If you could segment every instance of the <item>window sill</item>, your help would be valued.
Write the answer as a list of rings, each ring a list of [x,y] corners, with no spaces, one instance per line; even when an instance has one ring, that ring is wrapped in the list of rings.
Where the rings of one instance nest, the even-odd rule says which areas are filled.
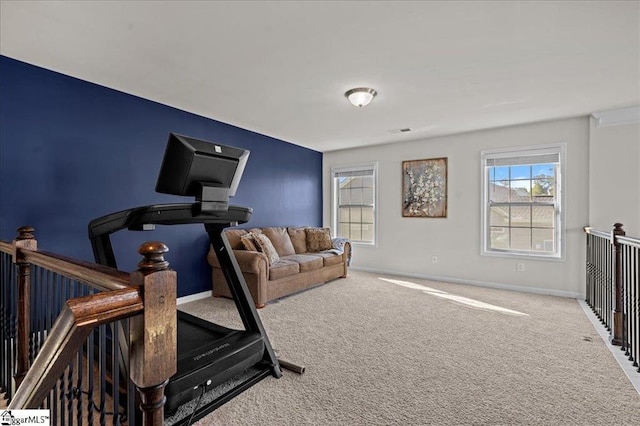
[[[377,243],[375,242],[354,241],[353,241],[350,241],[352,245],[368,247],[377,247]]]
[[[532,260],[539,261],[562,262],[566,261],[564,255],[538,255],[530,253],[526,253],[503,251],[490,251],[484,250],[481,252],[481,256],[506,258]]]

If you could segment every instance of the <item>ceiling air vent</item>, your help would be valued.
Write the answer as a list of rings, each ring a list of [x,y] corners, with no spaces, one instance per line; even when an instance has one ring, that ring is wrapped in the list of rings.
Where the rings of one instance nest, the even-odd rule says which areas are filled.
[[[412,131],[412,129],[410,128],[402,128],[400,129],[394,129],[387,131],[392,134],[404,133]]]

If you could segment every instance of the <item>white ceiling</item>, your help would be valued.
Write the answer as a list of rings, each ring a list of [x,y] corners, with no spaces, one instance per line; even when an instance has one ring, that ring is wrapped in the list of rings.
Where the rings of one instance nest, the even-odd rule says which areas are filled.
[[[271,1],[249,2],[195,1],[0,1],[0,54],[320,151],[423,138],[515,124],[590,114],[599,111],[640,104],[640,1],[455,2]],[[359,109],[350,105],[343,95],[346,90],[360,86],[374,87],[379,93],[370,106]],[[413,132],[398,134],[393,131],[410,127]]]

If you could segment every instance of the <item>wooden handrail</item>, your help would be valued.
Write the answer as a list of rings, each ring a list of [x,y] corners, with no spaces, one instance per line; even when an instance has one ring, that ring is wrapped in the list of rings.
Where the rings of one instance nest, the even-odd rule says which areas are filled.
[[[109,267],[66,257],[61,255],[44,251],[34,251],[26,249],[17,249],[18,255],[22,257],[25,261],[33,265],[38,266],[71,279],[83,282],[101,291],[106,291],[123,289],[129,287],[129,274]]]
[[[50,332],[50,337],[46,341],[8,408],[13,409],[36,409],[54,385],[62,372],[71,361],[85,341],[90,332],[97,326],[133,316],[143,311],[144,307],[139,288],[128,288],[68,300]]]
[[[3,241],[0,241],[0,252],[4,252],[8,254],[14,253],[13,252],[13,246],[11,243]]]
[[[611,240],[612,236],[611,231],[605,231],[596,229],[591,227],[585,226],[583,229],[586,234],[594,235],[594,236],[606,239]]]
[[[624,235],[615,235],[616,241],[622,244],[630,246],[637,248],[640,248],[640,238],[631,237]],[[592,227],[585,226],[583,229],[585,233],[599,237],[611,241],[612,239],[612,232],[596,229]]]
[[[19,247],[15,248],[12,244],[0,240],[0,251],[7,253],[13,254],[22,261],[41,267],[50,271],[78,281],[83,282],[101,291],[106,291],[122,289],[129,287],[129,274],[106,266],[71,258],[58,254],[45,251],[37,251]]]
[[[619,243],[625,245],[637,248],[640,248],[640,238],[629,237],[625,236],[617,236],[616,238]]]

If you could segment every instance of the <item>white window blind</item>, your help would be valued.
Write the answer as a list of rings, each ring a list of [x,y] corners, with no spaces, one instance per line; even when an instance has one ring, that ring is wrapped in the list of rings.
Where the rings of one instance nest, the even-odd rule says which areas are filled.
[[[486,158],[485,165],[489,167],[496,166],[505,166],[528,165],[551,163],[560,163],[560,153],[542,153],[540,154],[535,154],[514,156],[502,157],[492,157]]]

